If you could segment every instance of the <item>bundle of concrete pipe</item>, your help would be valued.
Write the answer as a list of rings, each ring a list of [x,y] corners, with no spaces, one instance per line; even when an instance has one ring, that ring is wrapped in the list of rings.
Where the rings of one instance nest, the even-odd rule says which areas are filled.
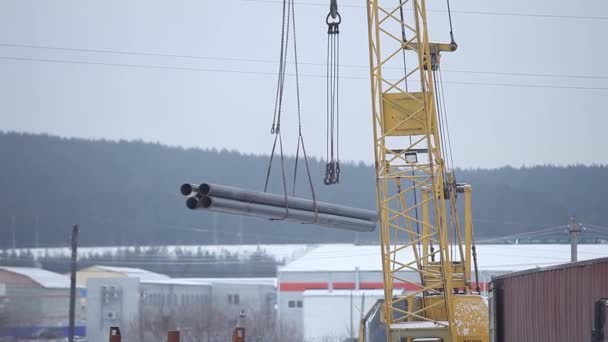
[[[186,204],[189,209],[196,210],[206,210],[259,217],[276,220],[283,220],[306,224],[317,224],[337,228],[361,232],[374,230],[378,217],[376,212],[369,210],[355,208],[323,202],[275,194],[261,192],[214,184],[204,183],[199,185],[193,184],[183,184],[180,189],[181,194],[188,197]]]

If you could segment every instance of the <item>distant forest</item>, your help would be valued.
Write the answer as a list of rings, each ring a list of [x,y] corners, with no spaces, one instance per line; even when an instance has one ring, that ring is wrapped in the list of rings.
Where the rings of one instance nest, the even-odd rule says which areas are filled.
[[[81,231],[80,241],[82,246],[126,245],[274,243],[371,242],[378,241],[378,232],[356,234],[352,232],[252,218],[190,211],[185,206],[185,199],[179,194],[179,186],[185,182],[212,182],[262,191],[269,157],[241,154],[237,152],[169,147],[154,143],[95,141],[61,138],[44,135],[0,133],[0,248],[66,246],[73,223],[79,224]],[[608,168],[604,166],[537,167],[457,170],[458,181],[472,184],[474,189],[473,204],[476,234],[479,240],[537,230],[567,224],[570,216],[575,214],[580,222],[608,227]],[[311,164],[316,182],[315,188],[319,200],[372,209],[377,207],[372,166],[361,164],[343,164],[340,185],[328,187],[322,184],[324,163],[314,159]],[[297,186],[299,197],[310,197],[302,168]],[[275,172],[271,178],[270,191],[282,192],[279,174]],[[293,170],[294,158],[289,158],[286,163],[287,170]],[[558,236],[567,239],[566,233],[559,232]]]
[[[196,252],[187,250],[176,250],[174,254],[169,253],[165,247],[157,247],[144,250],[138,248],[132,249],[119,249],[115,252],[93,253],[78,258],[78,268],[81,269],[92,266],[99,265],[125,267],[141,267],[149,271],[163,274],[173,277],[206,277],[210,278],[219,277],[276,277],[277,266],[283,264],[285,260],[278,260],[268,254],[261,248],[246,257],[225,251],[218,253],[214,253],[198,248]],[[0,249],[0,264],[4,266],[27,267],[38,267],[55,272],[65,274],[70,272],[70,256],[54,256],[46,255],[34,257],[28,250],[18,255],[12,251],[8,253]]]

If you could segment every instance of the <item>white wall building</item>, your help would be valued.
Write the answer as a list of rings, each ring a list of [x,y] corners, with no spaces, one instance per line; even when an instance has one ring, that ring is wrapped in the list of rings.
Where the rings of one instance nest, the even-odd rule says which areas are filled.
[[[352,338],[357,338],[359,329],[359,323],[362,317],[378,300],[383,298],[384,294],[383,290],[307,290],[303,292],[303,335],[304,341],[313,342],[342,341]]]
[[[276,301],[276,278],[183,278],[175,280],[206,284],[211,285],[211,302],[213,306],[221,308],[227,317],[232,317],[236,320],[240,312],[244,310],[246,315],[263,315],[266,317],[274,317]]]
[[[192,333],[193,338],[201,341],[211,337],[205,334],[214,329],[229,332],[229,327],[233,327],[241,311],[253,317],[263,317],[271,322],[275,322],[276,288],[276,278],[184,278],[180,279],[160,278],[156,275],[147,277],[145,272],[128,272],[133,276],[107,277],[103,267],[102,278],[89,277],[87,283],[88,300],[87,313],[87,340],[91,342],[107,341],[109,328],[113,326],[121,327],[124,339],[133,338],[149,342],[156,338],[151,330],[165,331],[172,329],[181,329],[185,337]],[[173,326],[171,322],[179,322],[180,326]]]
[[[150,336],[149,325],[156,326],[165,332],[176,327],[162,327],[162,323],[179,314],[196,315],[201,316],[190,318],[203,320],[207,318],[201,314],[210,306],[211,285],[172,279],[164,280],[142,280],[136,277],[111,277],[107,278],[88,278],[87,285],[88,302],[87,307],[87,342],[98,342],[107,341],[110,327],[115,326],[120,327],[127,341],[130,337],[145,341],[154,339],[156,336]]]
[[[304,337],[309,337],[307,324],[313,324],[318,331],[331,331],[333,322],[348,322],[350,315],[350,309],[333,311],[333,320],[325,319],[328,329],[316,326],[324,322],[305,320],[305,312],[322,312],[322,308],[306,308],[306,293],[313,294],[310,290],[336,291],[341,290],[380,290],[384,287],[379,246],[358,246],[350,244],[337,244],[333,245],[321,245],[299,258],[278,269],[278,316],[281,323],[292,327]],[[477,245],[477,254],[479,273],[479,286],[485,292],[492,276],[532,268],[549,266],[569,262],[570,258],[570,245]],[[578,245],[578,260],[584,260],[608,256],[608,247],[604,245]],[[415,285],[409,283],[397,282],[394,288],[406,291],[416,289]],[[419,278],[416,272],[404,272],[399,276],[415,283]],[[313,300],[310,305],[325,305],[320,301]],[[470,282],[476,282],[474,271]],[[331,338],[323,341],[335,341]],[[314,340],[304,340],[310,342]]]

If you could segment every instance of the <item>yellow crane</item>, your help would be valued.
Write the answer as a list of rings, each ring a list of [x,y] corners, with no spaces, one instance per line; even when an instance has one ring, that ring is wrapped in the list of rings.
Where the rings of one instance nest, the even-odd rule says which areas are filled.
[[[487,306],[479,294],[479,287],[475,294],[470,283],[472,258],[474,254],[470,199],[472,188],[465,184],[456,184],[452,171],[448,169],[442,119],[438,114],[438,89],[436,72],[439,68],[441,53],[455,51],[457,46],[453,40],[446,44],[430,42],[425,0],[406,0],[396,1],[366,0],[367,13],[375,164],[385,299],[382,312],[384,321],[387,325],[387,340],[391,342],[411,341],[476,342],[489,342]],[[456,206],[458,193],[464,193],[464,222],[461,222]],[[396,284],[418,285],[416,290],[397,295]],[[417,273],[420,277],[416,282],[403,276],[409,271]]]
[[[384,301],[381,310],[388,342],[489,342],[488,308],[480,294],[478,281],[471,282],[472,264],[477,270],[471,213],[471,185],[457,183],[451,167],[451,155],[441,80],[440,66],[441,54],[457,50],[451,28],[449,43],[431,42],[428,26],[426,0],[365,0],[367,13],[374,151],[384,290]],[[181,191],[186,196],[196,194],[187,200],[190,209],[202,208],[241,214],[256,214],[275,219],[294,219],[311,223],[336,222],[336,212],[344,213],[350,209],[315,201],[313,190],[313,202],[288,197],[283,169],[284,197],[245,191],[230,187],[183,184]],[[280,112],[285,69],[285,59],[290,26],[289,13],[294,11],[293,0],[284,0],[280,68],[275,111],[271,133],[275,135],[273,154],[278,140],[282,159],[282,141],[280,137]],[[337,94],[337,53],[340,17],[336,0],[330,0],[328,51],[328,94]],[[327,185],[338,183],[340,174],[339,157],[334,158],[334,118],[337,124],[337,102],[332,99],[328,107],[328,134],[331,138],[325,181]],[[296,78],[298,73],[295,43],[295,18],[292,17]],[[464,207],[462,220],[457,207],[458,197],[463,197]],[[363,230],[375,227],[375,217],[369,222],[363,222]],[[300,126],[298,150],[302,147],[305,159],[304,143]],[[365,341],[365,322],[361,323],[360,341]],[[351,227],[354,215],[341,226]],[[306,161],[308,176],[312,191],[312,182]]]

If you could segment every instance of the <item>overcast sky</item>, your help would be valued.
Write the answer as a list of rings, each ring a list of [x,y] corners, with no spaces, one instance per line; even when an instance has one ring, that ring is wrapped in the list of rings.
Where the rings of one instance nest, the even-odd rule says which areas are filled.
[[[139,0],[67,1],[1,0],[0,11],[0,130],[48,133],[72,137],[116,139],[138,139],[188,147],[236,149],[245,153],[269,153],[273,139],[268,133],[271,124],[280,34],[280,3],[275,0],[167,1]],[[604,101],[608,96],[608,69],[605,43],[608,30],[608,1],[522,0],[506,1],[452,0],[454,27],[459,50],[443,57],[445,90],[455,165],[466,167],[487,167],[533,165],[537,164],[608,163],[605,134],[608,123]],[[372,158],[371,122],[366,23],[364,1],[341,0],[343,18],[341,59],[344,78],[341,83],[342,157],[349,160],[370,162]],[[304,132],[309,152],[319,157],[325,153],[325,60],[326,28],[324,22],[328,0],[304,0],[296,2],[299,54],[301,65]],[[287,92],[284,132],[287,150],[293,154],[296,141],[293,81],[290,77]],[[430,25],[438,40],[448,40],[446,12],[430,12]],[[445,11],[445,1],[428,1],[428,8]],[[71,49],[150,53],[151,55],[81,51]],[[28,45],[48,48],[17,47],[8,45]]]

